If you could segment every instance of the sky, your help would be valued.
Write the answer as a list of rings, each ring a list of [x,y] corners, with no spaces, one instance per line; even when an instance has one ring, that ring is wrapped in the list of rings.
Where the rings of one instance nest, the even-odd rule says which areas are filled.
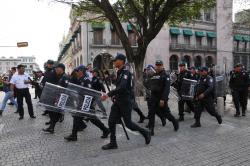
[[[15,47],[8,48],[4,47],[0,47],[0,57],[4,56],[6,57],[29,56],[33,55],[36,57],[36,61],[40,66],[41,69],[43,69],[43,64],[49,59],[56,60],[58,56],[59,52],[59,42],[62,40],[63,36],[67,34],[69,27],[70,22],[69,17],[70,8],[68,5],[57,3],[52,2],[52,0],[0,0],[0,19],[1,23],[0,30],[0,46],[15,46],[17,42],[28,42],[29,46],[26,48],[13,48]],[[238,3],[245,0],[235,0],[234,13],[241,10],[245,8],[250,8],[250,6],[243,4]]]

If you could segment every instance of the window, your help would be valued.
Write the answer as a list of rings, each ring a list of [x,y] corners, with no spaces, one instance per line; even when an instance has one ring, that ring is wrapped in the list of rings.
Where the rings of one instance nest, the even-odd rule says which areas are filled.
[[[95,31],[94,29],[93,36],[94,36],[93,40],[93,44],[102,45],[103,43],[103,30],[101,29],[96,29]]]
[[[200,37],[196,36],[196,45],[197,47],[201,47],[202,45],[202,37]]]
[[[132,46],[136,46],[137,44],[136,38],[136,34],[133,32],[129,31],[128,34],[128,38],[131,45]]]
[[[9,65],[9,62],[6,62],[6,65]]]
[[[244,42],[244,50],[246,51],[248,47],[248,42]]]
[[[186,45],[190,45],[190,36],[184,36],[184,44]]]
[[[211,11],[212,10],[208,9],[204,11],[204,17],[205,21],[212,21],[211,12]]]
[[[83,64],[83,59],[81,54],[80,57],[80,65]]]
[[[170,69],[171,71],[176,70],[178,70],[178,56],[174,55],[173,54],[170,58],[170,62],[169,60],[170,64]]]
[[[78,66],[76,64],[76,60],[74,60],[74,67]]]
[[[210,48],[212,48],[213,44],[213,38],[209,38],[208,36],[207,41],[207,46]]]
[[[33,65],[30,65],[30,68],[33,69]]]
[[[79,56],[77,59],[77,66],[81,65],[79,63]]]
[[[112,31],[111,34],[111,45],[120,45],[120,40],[116,32],[114,31]]]
[[[206,66],[211,66],[213,63],[213,58],[210,56],[209,55],[206,59]]]
[[[184,56],[184,61],[187,65],[187,67],[190,67],[190,57],[187,55]]]
[[[198,20],[202,20],[202,14],[200,12],[197,16],[196,15],[194,19]]]
[[[202,65],[202,61],[200,56],[197,56],[195,59],[195,67],[201,67]]]
[[[171,43],[174,44],[178,44],[178,36],[176,35],[171,34]]]

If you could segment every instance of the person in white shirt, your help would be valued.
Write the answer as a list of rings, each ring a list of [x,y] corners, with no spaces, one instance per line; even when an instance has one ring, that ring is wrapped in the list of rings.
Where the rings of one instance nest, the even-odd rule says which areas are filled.
[[[18,109],[19,115],[20,115],[19,120],[22,120],[24,116],[23,102],[23,98],[25,98],[28,107],[28,111],[31,118],[36,118],[34,115],[32,102],[31,97],[29,90],[29,87],[30,79],[28,75],[24,73],[25,71],[25,66],[23,65],[18,65],[17,67],[18,73],[12,76],[11,81],[10,80],[11,85],[10,87],[13,94],[14,94],[14,86],[16,89],[17,101],[18,105]]]

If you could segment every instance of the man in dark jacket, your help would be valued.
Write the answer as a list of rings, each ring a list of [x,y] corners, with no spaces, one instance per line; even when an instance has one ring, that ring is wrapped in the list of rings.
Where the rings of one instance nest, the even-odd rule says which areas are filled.
[[[242,116],[245,116],[246,114],[247,104],[248,98],[248,94],[250,87],[250,80],[248,74],[241,68],[241,64],[237,64],[234,68],[234,70],[232,71],[229,83],[229,86],[232,92],[233,101],[236,109],[236,112],[235,117],[239,117],[240,115],[240,105],[242,109]]]
[[[54,73],[53,71],[49,77],[48,76],[47,82],[64,87],[67,87],[68,82],[69,78],[68,77],[65,73],[65,68],[64,64],[60,63],[56,66]],[[48,109],[48,113],[50,118],[49,124],[48,122],[49,125],[50,126],[42,131],[47,132],[52,134],[54,133],[54,129],[56,124],[60,119],[63,115],[63,114],[57,112],[49,111]]]
[[[213,100],[213,93],[214,85],[213,81],[214,81],[212,77],[208,75],[208,68],[206,67],[202,67],[201,70],[201,76],[198,82],[198,84],[196,90],[195,98],[196,102],[195,113],[195,123],[190,127],[194,128],[201,127],[200,120],[200,119],[202,112],[204,109],[205,108],[210,115],[215,117],[220,125],[222,123],[222,119],[220,115],[216,112]]]

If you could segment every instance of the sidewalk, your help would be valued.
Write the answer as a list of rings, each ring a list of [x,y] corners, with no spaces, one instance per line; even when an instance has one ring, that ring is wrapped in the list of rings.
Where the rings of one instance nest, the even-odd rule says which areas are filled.
[[[28,117],[27,107],[25,103],[25,118],[21,121],[18,120],[18,115],[14,114],[14,107],[8,106],[0,120],[0,166],[13,165],[44,165],[87,166],[91,165],[102,166],[198,166],[207,165],[211,166],[222,165],[236,165],[245,166],[250,165],[250,114],[248,111],[247,117],[233,118],[234,110],[232,106],[230,97],[228,97],[226,110],[223,119],[223,125],[218,125],[216,119],[210,116],[206,113],[202,114],[202,120],[201,118],[202,128],[192,129],[189,127],[194,121],[192,113],[185,116],[185,122],[181,123],[179,132],[174,132],[171,124],[169,122],[164,128],[156,117],[156,124],[155,135],[152,139],[152,143],[147,147],[144,143],[144,139],[136,133],[128,131],[131,140],[127,141],[121,127],[117,127],[118,146],[119,150],[102,151],[101,146],[108,143],[108,139],[104,140],[100,139],[101,133],[97,128],[90,123],[87,124],[88,128],[84,131],[79,133],[78,141],[68,143],[64,141],[63,137],[71,133],[72,125],[72,117],[67,115],[64,122],[57,124],[54,135],[49,134],[45,134],[40,130],[45,127],[44,123],[48,121],[48,117],[41,116],[42,111],[34,106],[37,119],[33,120]],[[169,105],[174,115],[177,117],[177,104],[175,100],[170,100]],[[145,113],[147,112],[146,105],[141,99],[139,103]],[[138,116],[133,111],[133,117],[134,121],[138,121]],[[107,120],[102,121],[107,125]],[[37,101],[33,100],[34,105]],[[142,126],[146,125],[147,120]]]

